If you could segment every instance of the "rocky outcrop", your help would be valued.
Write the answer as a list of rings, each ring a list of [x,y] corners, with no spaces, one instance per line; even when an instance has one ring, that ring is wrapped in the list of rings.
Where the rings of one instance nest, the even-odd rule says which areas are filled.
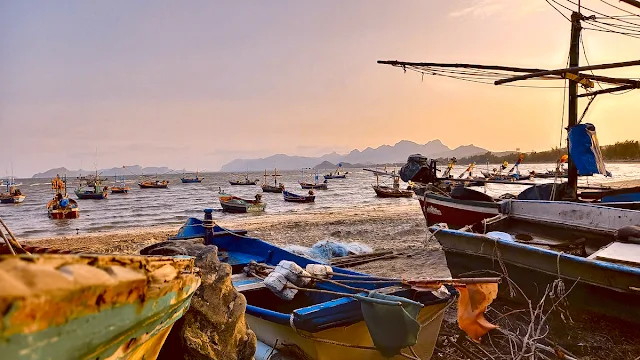
[[[192,360],[251,360],[256,350],[256,336],[247,326],[244,315],[246,306],[246,298],[236,291],[231,282],[231,266],[220,262],[217,255],[217,246],[206,246],[199,240],[164,241],[147,247],[139,252],[144,255],[187,255],[196,257],[195,265],[200,269],[202,284],[192,299],[190,308],[180,321],[176,323],[165,343],[158,359],[165,360],[185,359]]]

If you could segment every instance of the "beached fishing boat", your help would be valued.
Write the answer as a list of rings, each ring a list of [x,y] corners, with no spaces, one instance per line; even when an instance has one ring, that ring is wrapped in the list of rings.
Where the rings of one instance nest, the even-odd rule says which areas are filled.
[[[18,203],[22,203],[26,197],[20,190],[17,186],[15,182],[15,178],[11,177],[12,178],[7,179],[6,186],[6,193],[0,193],[0,203],[6,204],[9,203],[17,204]]]
[[[308,195],[300,195],[283,190],[283,195],[284,201],[289,202],[306,203],[310,203],[315,201],[315,196],[313,190],[309,190]]]
[[[238,197],[222,193],[220,193],[219,198],[220,203],[222,207],[223,211],[227,212],[236,213],[263,212],[266,208],[266,204],[262,200],[262,194],[256,194],[254,200],[245,199]]]
[[[284,184],[280,183],[279,182],[278,184],[277,177],[282,176],[281,175],[277,173],[277,169],[274,169],[274,174],[270,175],[275,178],[274,179],[274,183],[275,184],[271,185],[267,183],[267,179],[268,175],[266,170],[265,168],[264,181],[261,187],[263,192],[278,193],[282,193],[285,188]]]
[[[54,219],[71,219],[78,218],[80,210],[76,201],[69,198],[66,189],[66,176],[60,177],[57,175],[51,182],[51,186],[55,193],[54,198],[47,203],[48,217]]]
[[[232,281],[235,288],[245,296],[247,305],[245,315],[247,322],[258,338],[259,347],[267,345],[272,350],[256,354],[276,354],[282,345],[293,347],[307,359],[401,359],[399,353],[408,354],[412,352],[407,346],[413,344],[412,349],[420,359],[427,360],[432,356],[445,309],[454,301],[456,292],[452,287],[437,286],[430,290],[417,291],[411,287],[383,281],[365,274],[338,268],[328,268],[314,260],[296,255],[256,238],[235,234],[212,223],[212,209],[206,209],[204,222],[197,219],[189,219],[181,229],[175,239],[202,237],[207,245],[216,245],[220,253],[220,259],[230,264],[232,268]],[[349,283],[350,289],[317,278],[314,285],[301,285],[296,295],[292,293],[293,289],[287,287],[284,293],[277,293],[269,277],[279,278],[277,266],[298,266],[304,269],[321,269],[331,272],[332,280],[337,282],[359,278],[358,282]],[[382,317],[378,311],[385,311]]]
[[[0,293],[0,319],[3,325],[0,329],[0,353],[3,359],[23,360],[40,359],[110,359],[155,360],[174,323],[187,311],[193,294],[200,284],[193,258],[181,258],[150,256],[99,255],[43,255],[29,254],[25,255],[0,255],[4,288]]]
[[[200,183],[202,182],[204,178],[203,177],[199,177],[199,172],[197,171],[194,177],[187,177],[183,172],[183,174],[181,178],[181,182],[184,183]]]
[[[84,177],[80,177],[80,184],[78,188],[74,192],[79,199],[88,199],[99,200],[106,199],[108,195],[108,186],[102,186],[102,180],[99,176],[96,169],[95,175]]]
[[[114,176],[114,185],[110,187],[110,190],[112,194],[117,193],[127,193],[131,190],[129,186],[127,186],[125,181],[124,176],[117,177],[119,176],[115,175]]]
[[[339,163],[337,168],[335,172],[331,172],[328,174],[324,175],[324,179],[326,180],[331,179],[345,179],[347,173],[343,173],[340,171],[342,166],[342,163]]]
[[[455,277],[471,272],[481,275],[484,270],[502,273],[516,283],[531,301],[539,300],[549,285],[559,279],[563,279],[568,301],[571,307],[580,307],[638,323],[640,319],[640,258],[640,211],[621,209],[562,201],[530,201],[508,200],[502,204],[501,215],[482,221],[482,233],[471,233],[467,228],[460,230],[445,229],[435,226],[430,229],[443,247],[451,274]],[[525,300],[521,296],[515,300]]]

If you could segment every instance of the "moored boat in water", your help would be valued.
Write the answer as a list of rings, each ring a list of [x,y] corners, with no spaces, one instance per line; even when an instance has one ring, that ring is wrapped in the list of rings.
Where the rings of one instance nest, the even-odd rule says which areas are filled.
[[[20,190],[15,182],[15,178],[12,177],[6,180],[8,181],[3,185],[6,185],[6,193],[0,193],[0,203],[6,204],[9,203],[13,203],[15,204],[24,202],[26,197]]]
[[[183,173],[181,180],[182,183],[200,183],[202,182],[204,178],[203,177],[199,177],[199,173],[200,172],[196,171],[195,176],[190,177],[186,176],[187,175]]]
[[[310,203],[315,201],[315,196],[313,190],[309,190],[308,195],[300,195],[283,190],[283,195],[284,201],[289,202],[306,203]]]
[[[282,176],[281,175],[277,173],[277,169],[274,169],[274,174],[270,175],[275,178],[274,179],[274,183],[275,184],[271,185],[267,183],[267,179],[268,175],[266,170],[265,168],[264,181],[261,187],[263,192],[278,193],[282,193],[285,188],[284,184],[280,183],[279,182],[278,184],[277,177]]]
[[[325,180],[332,179],[345,179],[347,174],[347,172],[341,172],[342,164],[343,163],[339,163],[337,169],[336,168],[335,172],[331,172],[328,174],[326,174],[323,176]]]
[[[223,193],[219,193],[219,200],[222,208],[224,212],[239,213],[258,212],[262,212],[266,209],[266,204],[262,200],[262,194],[256,194],[253,200],[241,198]]]
[[[253,185],[257,185],[259,181],[259,179],[251,180],[249,178],[249,172],[245,173],[244,178],[240,178],[236,180],[229,180],[230,185],[243,185],[248,186]]]
[[[299,180],[299,183],[302,189],[311,189],[328,190],[328,182],[326,179],[322,182],[319,182],[319,177],[317,169],[315,172],[314,178],[315,182],[306,182],[305,179],[305,175],[304,170],[306,169],[302,169],[302,178],[300,182]]]
[[[154,188],[168,188],[169,182],[170,181],[164,180],[159,180],[155,179],[157,180],[147,180],[141,181],[138,183],[139,187],[143,189]]]
[[[377,196],[383,198],[405,198],[412,197],[414,193],[411,187],[409,187],[406,189],[400,189],[400,176],[394,171],[390,172],[377,170],[373,169],[363,169],[363,170],[371,172],[375,174],[376,178],[376,184],[372,186]],[[380,176],[392,178],[393,186],[381,185],[379,180]]]
[[[110,190],[112,194],[117,193],[127,193],[131,190],[129,186],[127,186],[125,181],[124,176],[119,177],[116,175],[114,175],[114,185],[110,187]]]
[[[55,193],[54,198],[47,203],[48,217],[54,219],[73,219],[79,217],[79,208],[77,202],[74,200],[69,198],[66,189],[66,176],[60,177],[57,175],[51,182],[51,186]]]
[[[519,286],[529,300],[536,301],[543,297],[548,286],[562,279],[566,292],[566,298],[572,307],[580,307],[640,324],[640,309],[637,305],[640,300],[640,211],[621,209],[563,201],[531,201],[507,200],[501,206],[501,214],[481,222],[482,233],[473,233],[467,228],[456,230],[435,226],[430,229],[445,251],[448,266],[454,278],[472,272],[476,275],[499,272],[507,276]],[[526,301],[519,293],[515,300]],[[506,292],[500,292],[503,297],[511,298]]]
[[[80,184],[78,188],[73,191],[79,199],[88,199],[99,200],[106,199],[108,195],[108,186],[102,186],[102,180],[96,170],[95,175],[91,175],[86,177],[80,177]]]

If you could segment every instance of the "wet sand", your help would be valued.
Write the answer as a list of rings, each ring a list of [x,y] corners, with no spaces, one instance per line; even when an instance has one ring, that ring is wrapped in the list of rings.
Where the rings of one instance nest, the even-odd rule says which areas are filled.
[[[370,246],[375,250],[392,250],[401,254],[398,258],[378,261],[354,267],[354,269],[382,276],[423,277],[450,277],[442,251],[436,241],[427,241],[427,229],[417,202],[411,205],[387,207],[373,207],[365,209],[349,209],[300,214],[266,214],[247,217],[227,218],[217,224],[232,229],[247,229],[251,237],[256,237],[280,246],[293,245],[311,246],[318,241],[330,238],[346,242],[356,241]],[[134,229],[123,231],[98,233],[32,240],[27,240],[30,245],[87,252],[137,254],[139,250],[151,244],[162,241],[176,234],[178,227],[157,226],[159,227]]]

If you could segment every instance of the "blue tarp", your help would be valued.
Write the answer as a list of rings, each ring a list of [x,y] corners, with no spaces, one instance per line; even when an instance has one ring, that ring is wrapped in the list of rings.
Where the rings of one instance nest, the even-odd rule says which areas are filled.
[[[578,171],[578,175],[587,176],[595,174],[602,174],[607,175],[607,173],[596,135],[596,130],[594,125],[590,123],[586,123],[576,125],[570,128],[568,132],[569,146],[569,154]]]

